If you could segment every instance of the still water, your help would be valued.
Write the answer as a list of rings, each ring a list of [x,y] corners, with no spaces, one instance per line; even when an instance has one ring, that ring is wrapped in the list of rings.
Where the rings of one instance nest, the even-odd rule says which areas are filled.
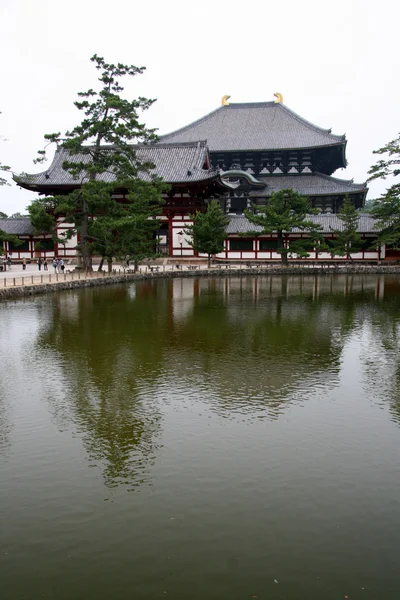
[[[272,599],[295,600],[398,600],[400,596],[400,279],[370,276],[178,279],[76,291],[0,304],[0,596],[2,600],[126,600],[221,600]]]

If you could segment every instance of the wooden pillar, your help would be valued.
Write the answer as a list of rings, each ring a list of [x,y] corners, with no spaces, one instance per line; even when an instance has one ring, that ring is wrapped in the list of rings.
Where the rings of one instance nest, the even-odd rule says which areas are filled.
[[[168,253],[171,258],[173,255],[173,226],[172,228],[173,222],[173,215],[170,211],[168,214]]]

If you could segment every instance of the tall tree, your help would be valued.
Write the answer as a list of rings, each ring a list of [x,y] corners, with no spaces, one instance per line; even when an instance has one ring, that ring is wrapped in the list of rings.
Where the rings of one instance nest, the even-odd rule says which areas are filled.
[[[358,232],[359,214],[348,196],[346,195],[343,206],[338,211],[337,216],[342,222],[342,229],[331,229],[335,236],[334,240],[330,242],[329,251],[332,256],[348,256],[351,260],[351,254],[360,250],[362,246],[362,240],[360,235]]]
[[[78,93],[80,99],[73,104],[84,114],[80,124],[63,135],[59,133],[48,134],[44,137],[48,143],[45,149],[39,151],[38,163],[46,160],[46,149],[49,144],[56,143],[63,146],[69,152],[69,160],[64,161],[63,167],[82,185],[66,196],[57,196],[36,201],[36,205],[41,204],[44,208],[52,206],[51,216],[64,215],[67,221],[73,223],[75,232],[79,235],[79,247],[82,258],[82,265],[85,270],[91,270],[91,245],[89,232],[91,219],[107,214],[112,214],[115,202],[112,197],[112,191],[118,189],[126,189],[144,173],[149,173],[155,165],[138,160],[133,142],[151,142],[157,139],[154,132],[139,121],[139,112],[148,109],[155,101],[143,97],[133,100],[126,100],[120,96],[123,89],[120,82],[123,77],[133,77],[144,72],[145,68],[121,64],[109,64],[101,57],[94,55],[91,59],[99,73],[100,89],[96,91],[92,89]],[[41,224],[43,215],[37,207],[30,209],[31,219],[36,228]],[[157,189],[159,196],[163,188],[160,180],[150,177],[145,186]]]
[[[208,255],[208,267],[210,267],[211,261],[211,256],[223,251],[226,234],[225,230],[229,220],[224,214],[218,201],[214,199],[208,204],[206,212],[198,212],[192,216],[193,224],[185,228],[184,233],[190,237],[188,241],[194,250]]]
[[[295,254],[304,258],[308,255],[307,249],[311,243],[321,240],[321,226],[314,223],[309,217],[309,215],[318,214],[317,210],[312,208],[308,198],[302,195],[290,188],[278,191],[272,194],[265,206],[256,206],[256,213],[248,209],[244,212],[246,217],[250,222],[262,227],[262,231],[258,235],[276,233],[279,247],[275,250],[281,255],[281,261],[284,266],[288,266],[288,253]],[[294,240],[290,242],[290,247],[285,244],[284,239],[286,234],[290,234],[295,228],[307,233],[307,239]]]
[[[398,249],[400,248],[400,183],[396,182],[388,188],[383,196],[376,201],[370,212],[377,221],[376,227],[379,231],[378,236],[380,242],[391,246]],[[389,177],[398,177],[400,174],[400,133],[397,138],[391,141],[380,149],[374,151],[374,153],[383,157],[374,165],[369,169],[368,173],[370,176],[368,180],[381,179],[385,180]]]

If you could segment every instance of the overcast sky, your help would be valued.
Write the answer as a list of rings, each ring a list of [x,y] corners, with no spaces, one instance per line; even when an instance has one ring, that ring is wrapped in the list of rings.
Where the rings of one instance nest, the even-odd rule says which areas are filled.
[[[80,113],[73,105],[77,92],[96,86],[96,72],[89,59],[96,52],[109,62],[121,62],[147,67],[146,73],[127,82],[126,97],[147,96],[158,100],[143,116],[146,123],[163,134],[185,125],[219,107],[222,95],[231,94],[230,102],[254,102],[274,100],[273,92],[281,92],[287,106],[320,127],[329,128],[336,134],[346,133],[348,168],[334,173],[337,177],[365,182],[368,167],[376,161],[371,151],[394,139],[400,130],[399,24],[400,4],[397,0],[284,0],[231,1],[147,0],[68,0],[0,0],[0,54],[1,58],[0,135],[7,140],[0,143],[0,162],[11,165],[14,172],[34,173],[44,169],[32,163],[46,133],[65,130],[80,122]],[[12,185],[0,189],[0,210],[9,214],[23,210],[36,195]],[[378,196],[388,184],[378,181],[370,185],[369,199]]]

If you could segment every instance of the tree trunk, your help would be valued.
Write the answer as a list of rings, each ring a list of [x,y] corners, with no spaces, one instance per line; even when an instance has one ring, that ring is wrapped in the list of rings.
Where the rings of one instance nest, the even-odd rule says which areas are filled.
[[[134,272],[136,273],[138,271],[139,261],[135,259],[134,262]]]
[[[88,225],[89,217],[86,205],[86,202],[83,202],[82,210],[83,214],[82,222],[80,228],[80,246],[82,258],[82,268],[85,272],[92,271],[92,263],[90,254],[88,246]]]
[[[210,269],[211,265],[211,254],[208,254],[208,269]]]
[[[104,257],[102,255],[101,260],[99,264],[98,271],[101,271],[103,266],[104,261]]]
[[[112,271],[112,258],[107,258],[108,272],[109,273],[113,272]]]
[[[277,237],[278,243],[278,247],[282,248],[286,247],[284,245],[284,241],[282,233],[278,231]],[[286,250],[285,252],[281,252],[281,257],[282,265],[286,267],[288,266],[288,258]]]

